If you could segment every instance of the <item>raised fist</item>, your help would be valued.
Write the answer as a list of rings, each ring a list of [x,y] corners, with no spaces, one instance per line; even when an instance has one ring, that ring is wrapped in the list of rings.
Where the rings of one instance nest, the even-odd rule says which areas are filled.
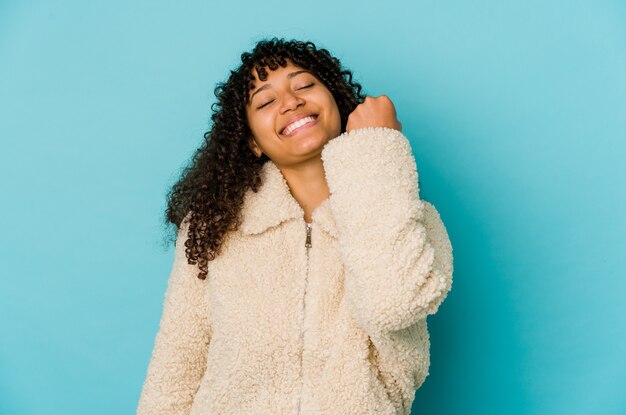
[[[346,127],[347,132],[353,129],[368,127],[386,127],[402,131],[402,124],[397,118],[395,108],[391,100],[385,94],[377,97],[366,96],[364,102],[358,105],[349,116]]]

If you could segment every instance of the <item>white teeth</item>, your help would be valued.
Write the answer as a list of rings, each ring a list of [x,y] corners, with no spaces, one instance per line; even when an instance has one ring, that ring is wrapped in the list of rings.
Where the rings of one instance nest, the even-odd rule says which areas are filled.
[[[292,131],[301,126],[315,120],[315,118],[311,116],[310,116],[303,118],[289,125],[284,129],[283,134],[285,135],[289,135]]]

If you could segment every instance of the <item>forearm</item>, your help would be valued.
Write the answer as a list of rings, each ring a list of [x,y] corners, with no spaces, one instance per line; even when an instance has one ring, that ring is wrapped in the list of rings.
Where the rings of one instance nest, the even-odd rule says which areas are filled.
[[[444,252],[438,253],[431,242],[425,220],[425,209],[432,215],[436,213],[433,206],[419,199],[418,176],[409,141],[400,131],[388,128],[369,127],[350,131],[330,141],[323,150],[322,157],[331,194],[330,204],[339,234],[339,243],[346,270],[346,295],[353,309],[355,318],[366,330],[382,332],[402,329],[435,312],[451,287],[451,265],[447,266],[448,255]],[[441,234],[441,223],[436,237],[447,239],[437,243],[440,250],[451,249],[445,230]],[[431,217],[427,223],[434,223]]]

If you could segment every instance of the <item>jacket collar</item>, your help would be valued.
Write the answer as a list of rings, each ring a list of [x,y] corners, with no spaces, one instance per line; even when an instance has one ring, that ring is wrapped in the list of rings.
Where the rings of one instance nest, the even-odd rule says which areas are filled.
[[[242,209],[242,220],[240,228],[243,233],[249,235],[261,233],[288,220],[297,219],[304,222],[304,211],[292,194],[282,173],[272,160],[268,160],[261,168],[262,184],[256,193],[249,189],[245,193]],[[312,215],[312,222],[313,226],[319,225],[321,229],[333,237],[337,236],[335,224],[330,207],[330,197],[322,202],[314,211]]]

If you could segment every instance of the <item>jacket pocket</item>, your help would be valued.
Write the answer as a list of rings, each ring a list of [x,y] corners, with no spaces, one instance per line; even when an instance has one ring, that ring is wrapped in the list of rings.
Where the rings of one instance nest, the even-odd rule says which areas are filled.
[[[379,357],[378,352],[370,337],[368,335],[368,346],[369,352],[368,359],[371,365],[371,369],[374,374],[376,384],[383,389],[389,401],[394,407],[399,414],[406,414],[406,408],[405,410],[406,403],[399,383],[390,372],[381,370],[379,363]]]

